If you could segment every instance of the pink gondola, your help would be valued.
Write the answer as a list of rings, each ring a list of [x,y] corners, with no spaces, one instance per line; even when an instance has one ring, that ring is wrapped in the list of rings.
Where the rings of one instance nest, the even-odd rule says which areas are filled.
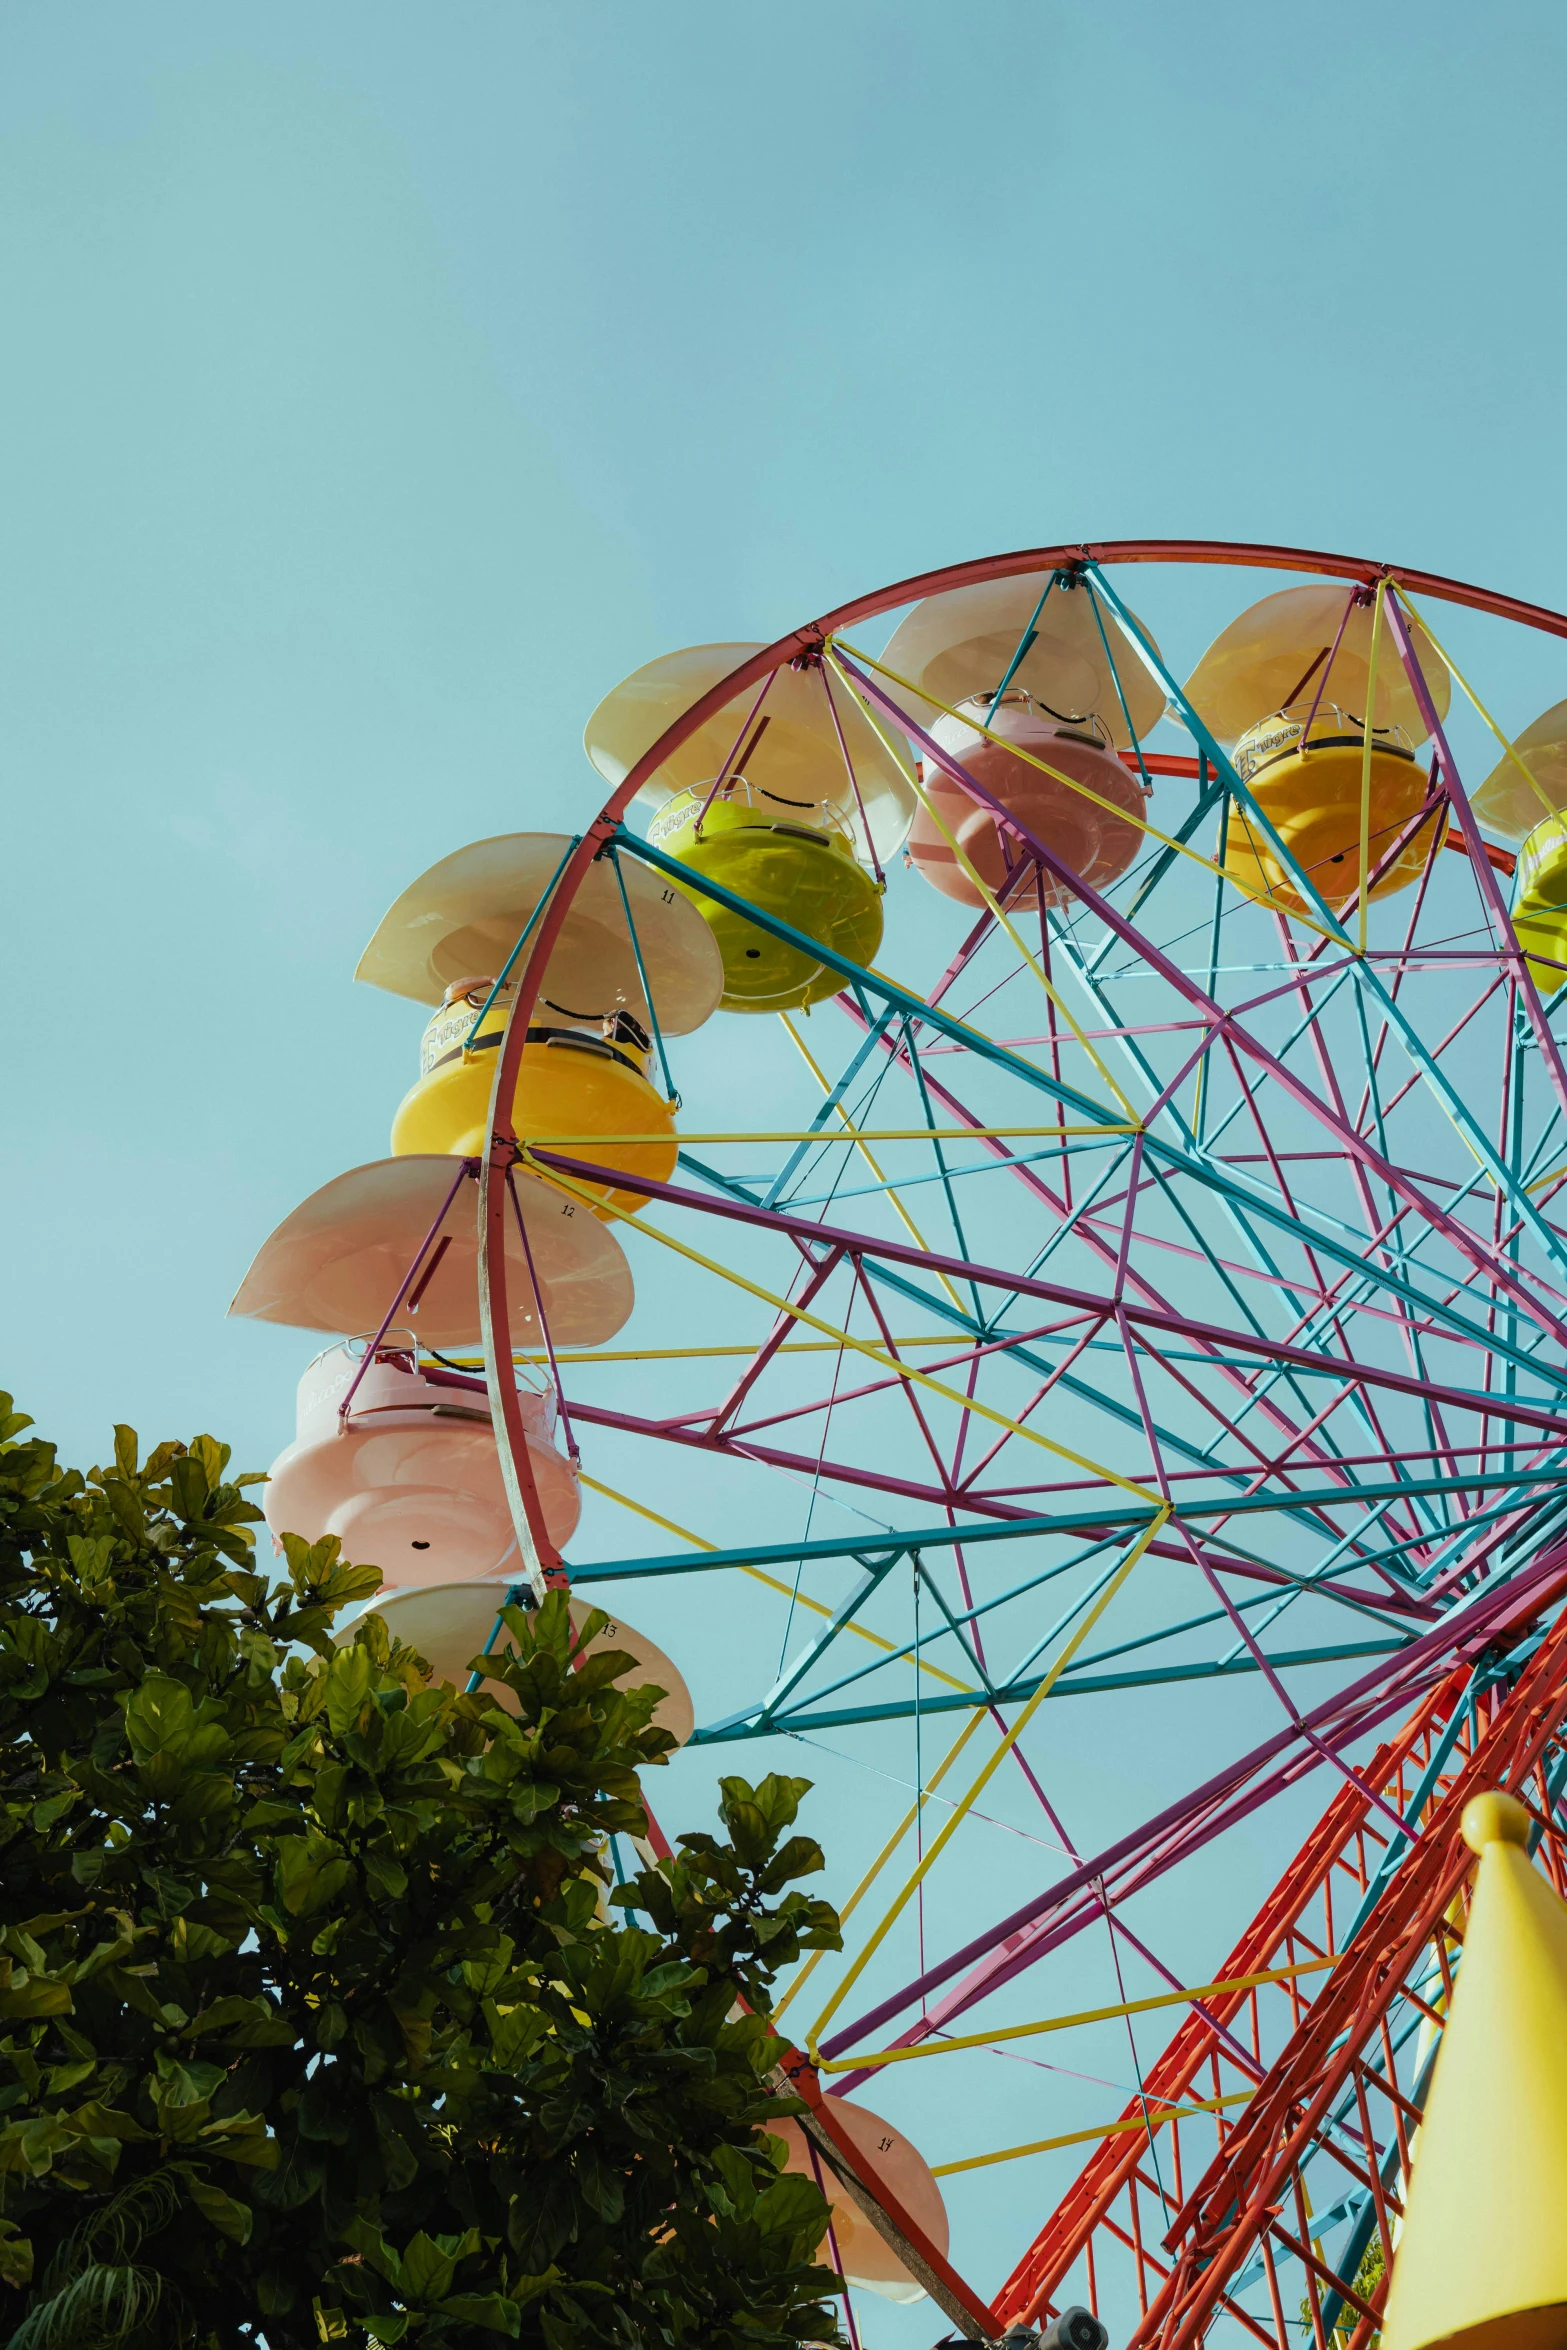
[[[974,695],[929,726],[930,738],[1078,877],[1101,889],[1127,870],[1139,850],[1145,795],[1142,783],[1119,760],[1097,720],[1062,720],[1042,710],[1027,693],[1010,687],[993,708],[989,694]],[[992,893],[1003,895],[1027,859],[1029,850],[932,758],[922,764],[926,801],[915,816],[907,845],[910,862],[938,891],[967,905],[980,906],[985,900],[953,846],[953,840]],[[1077,895],[1070,885],[1042,868],[1044,902],[1058,907]]]
[[[351,1561],[377,1566],[390,1586],[441,1584],[492,1575],[517,1555],[490,1412],[483,1394],[417,1369],[413,1351],[393,1346],[378,1353],[354,1386],[361,1363],[341,1345],[316,1358],[299,1382],[296,1438],[275,1463],[264,1496],[265,1517],[275,1536],[291,1531],[313,1541],[336,1534]],[[581,1505],[576,1466],[553,1444],[554,1398],[519,1390],[530,1461],[552,1541],[563,1546],[577,1526]],[[340,1409],[353,1387],[347,1415]]]

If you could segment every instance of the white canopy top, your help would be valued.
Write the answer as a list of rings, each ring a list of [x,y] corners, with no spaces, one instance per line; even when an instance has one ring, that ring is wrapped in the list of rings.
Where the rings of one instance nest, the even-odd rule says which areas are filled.
[[[504,1598],[506,1577],[488,1581],[465,1581],[385,1591],[335,1636],[340,1643],[352,1638],[355,1623],[371,1612],[379,1616],[397,1638],[416,1649],[431,1666],[432,1678],[464,1689],[475,1659],[485,1648]],[[694,1728],[694,1707],[685,1681],[672,1661],[650,1638],[614,1618],[612,1608],[606,1607],[613,1619],[585,1652],[618,1649],[634,1655],[638,1669],[620,1685],[626,1689],[647,1681],[667,1692],[652,1720],[683,1745]],[[487,1680],[482,1687],[500,1703],[515,1709],[514,1700],[503,1681]],[[573,1624],[580,1629],[595,1601],[575,1598],[569,1602]],[[494,1645],[497,1653],[513,1644],[504,1626]]]
[[[447,986],[464,979],[498,975],[571,845],[567,835],[511,834],[472,843],[441,860],[404,891],[382,920],[361,957],[355,978],[421,1002],[438,1005]],[[722,958],[710,928],[687,898],[628,852],[618,861],[660,1027],[672,1036],[695,1031],[717,1007],[723,986]],[[646,1023],[647,1008],[614,864],[602,857],[589,867],[567,913],[547,967],[542,994],[557,1004],[588,1015],[627,1008]]]
[[[1530,723],[1516,739],[1513,746],[1529,772],[1525,775],[1513,758],[1504,755],[1473,796],[1474,815],[1484,826],[1513,840],[1521,840],[1551,813],[1567,808],[1567,702],[1557,702]]]
[[[264,1242],[229,1308],[229,1314],[333,1333],[364,1334],[377,1330],[449,1190],[460,1162],[451,1156],[416,1154],[375,1161],[338,1176],[299,1205]],[[534,1177],[518,1172],[513,1176],[554,1342],[559,1345],[598,1345],[623,1328],[635,1304],[632,1271],[623,1251],[603,1222]],[[476,1186],[471,1178],[459,1183],[421,1277],[430,1273],[415,1308],[399,1307],[396,1327],[412,1329],[432,1347],[471,1346],[480,1340]],[[526,1256],[513,1219],[506,1233],[508,1288],[514,1338],[536,1344],[542,1341]]]
[[[1087,587],[1053,586],[1037,616],[1036,635],[1010,680],[1057,717],[1085,719],[1097,713],[1117,747],[1130,748],[1131,736],[1120,701],[1123,695],[1140,740],[1164,714],[1166,696],[1111,610],[1099,599],[1098,611]],[[898,626],[881,657],[886,667],[952,707],[977,694],[993,694],[1013,661],[1051,576],[1046,571],[970,585],[924,599]],[[939,712],[929,703],[882,681],[927,732]]]
[[[1312,699],[1328,670],[1322,697],[1364,722],[1374,615],[1369,603],[1346,612],[1353,589],[1341,582],[1321,582],[1272,593],[1237,616],[1210,645],[1186,684],[1187,698],[1221,744],[1232,745],[1254,724],[1300,698]],[[1401,726],[1412,745],[1423,741],[1428,732],[1385,619],[1377,659],[1375,727]],[[1448,670],[1423,630],[1411,619],[1410,632],[1437,717],[1447,713],[1452,688]],[[1344,636],[1328,662],[1341,622]]]
[[[824,668],[794,669],[786,665],[773,673],[753,720],[747,720],[762,688],[755,680],[681,745],[637,795],[640,803],[658,807],[682,788],[711,784],[726,767],[781,800],[836,807],[850,827],[862,859],[872,846],[883,863],[903,845],[916,805],[899,736],[891,749],[870,723],[858,698]],[[589,759],[612,786],[622,783],[645,752],[694,701],[763,647],[754,642],[694,646],[655,660],[626,679],[597,705],[583,736]],[[853,769],[852,783],[834,722],[835,709]],[[869,824],[869,843],[858,810],[861,801]]]

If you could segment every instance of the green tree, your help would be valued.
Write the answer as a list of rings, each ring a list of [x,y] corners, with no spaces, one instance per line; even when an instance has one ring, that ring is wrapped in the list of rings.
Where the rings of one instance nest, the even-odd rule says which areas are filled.
[[[335,1646],[333,1618],[379,1580],[326,1543],[285,1542],[287,1578],[274,1585],[254,1565],[254,1510],[212,1438],[162,1445],[140,1466],[136,1437],[119,1429],[112,1468],[66,1472],[0,1396],[0,2309],[0,2334],[17,2350],[265,2343],[286,2350],[337,2340],[448,2346],[509,2337],[559,2350],[584,2342],[758,2350],[836,2339],[831,2273],[813,2265],[827,2215],[815,2184],[782,2171],[766,2123],[798,2108],[770,2092],[769,1981],[804,1948],[838,1945],[835,1913],[792,1887],[821,1854],[791,1828],[806,1781],[723,1782],[724,1839],[687,1836],[677,1857],[607,1896],[605,1839],[644,1828],[637,1773],[665,1755],[653,1690],[621,1686],[632,1659],[598,1654],[577,1669],[565,1600],[508,1614],[508,1652],[494,1671],[516,1702],[427,1685],[421,1660],[372,1620]]]

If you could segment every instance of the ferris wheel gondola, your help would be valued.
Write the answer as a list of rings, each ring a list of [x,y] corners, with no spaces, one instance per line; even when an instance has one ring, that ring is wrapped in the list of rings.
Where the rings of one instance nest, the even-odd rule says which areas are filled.
[[[387,1587],[465,1582],[502,1572],[518,1548],[497,1453],[493,1417],[481,1382],[421,1361],[417,1343],[395,1335],[366,1359],[347,1346],[332,1347],[309,1366],[299,1382],[295,1440],[273,1464],[263,1498],[266,1519],[275,1536],[292,1531],[313,1542],[335,1535],[349,1559],[379,1568]],[[581,1494],[576,1462],[557,1444],[554,1394],[524,1390],[519,1398],[533,1477],[550,1538],[564,1548],[581,1518]]]

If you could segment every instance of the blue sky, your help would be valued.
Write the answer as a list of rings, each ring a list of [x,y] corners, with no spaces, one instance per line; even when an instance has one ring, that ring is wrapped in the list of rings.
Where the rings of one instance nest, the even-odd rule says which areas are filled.
[[[350,985],[357,951],[398,889],[443,851],[487,832],[573,825],[603,796],[579,749],[584,715],[623,672],[676,644],[773,634],[856,591],[950,559],[1063,538],[1196,535],[1362,550],[1563,604],[1563,13],[1547,6],[1150,4],[900,0],[793,13],[696,1],[222,6],[13,3],[0,11],[1,723],[6,787],[5,1380],[70,1458],[100,1458],[116,1418],[153,1437],[210,1426],[260,1466],[286,1441],[306,1339],[221,1318],[253,1245],[291,1204],[339,1168],[376,1155],[413,1063],[408,1008]],[[1038,2216],[1014,2169],[969,2210],[976,2272],[994,2279]],[[1503,669],[1503,715],[1519,724],[1563,689]],[[873,2312],[869,2341],[922,2341],[928,2318]],[[1197,605],[1183,623],[1191,655],[1226,612]],[[681,1816],[706,1809],[693,1757]]]

